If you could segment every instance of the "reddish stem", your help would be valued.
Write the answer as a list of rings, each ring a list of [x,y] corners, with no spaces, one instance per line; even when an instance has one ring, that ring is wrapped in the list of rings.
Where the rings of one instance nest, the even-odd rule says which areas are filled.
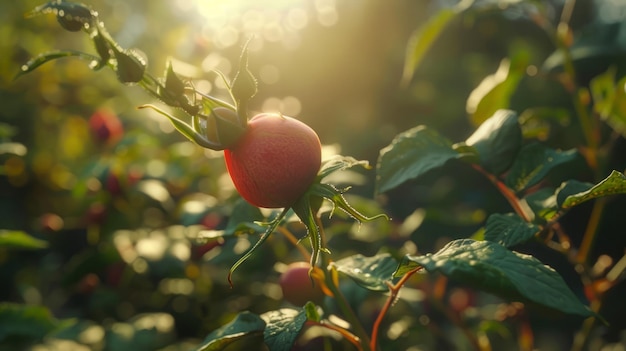
[[[279,226],[276,231],[278,231],[286,237],[299,251],[306,261],[310,261],[311,256],[305,248],[298,244],[298,240],[293,233],[283,226]]]
[[[494,175],[488,172],[481,167],[477,165],[472,165],[474,169],[475,169],[487,177],[496,187],[499,191],[506,199],[514,210],[524,221],[529,222],[531,221],[531,216],[523,206],[520,200],[512,190],[508,187],[499,179]]]
[[[380,326],[384,317],[389,309],[396,299],[399,291],[409,278],[415,273],[421,270],[423,267],[419,267],[407,272],[402,277],[395,285],[388,282],[387,283],[390,293],[375,322],[372,329],[370,345],[371,350],[377,350],[377,340],[379,332]]]
[[[305,324],[312,326],[317,326],[325,328],[337,332],[343,336],[347,340],[355,346],[359,351],[364,351],[360,343],[360,339],[356,336],[347,330],[333,324],[322,321],[318,322],[309,320]]]

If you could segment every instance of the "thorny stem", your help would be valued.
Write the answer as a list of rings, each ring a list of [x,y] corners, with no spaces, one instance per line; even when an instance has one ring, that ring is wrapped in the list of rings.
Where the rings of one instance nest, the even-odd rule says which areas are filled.
[[[395,302],[399,292],[402,287],[411,276],[422,269],[422,267],[418,267],[414,269],[405,273],[402,277],[396,284],[391,284],[390,282],[386,282],[389,288],[389,296],[385,304],[382,308],[373,326],[371,335],[370,348],[372,350],[377,350],[377,342],[380,326],[384,317],[389,309],[393,304]]]
[[[321,327],[338,332],[347,340],[355,346],[359,351],[363,351],[362,346],[358,337],[351,333],[347,330],[330,323],[323,322],[318,322],[309,320],[305,324],[312,326],[317,326]]]
[[[325,282],[327,286],[332,293],[336,302],[344,317],[350,324],[354,330],[354,334],[360,339],[360,343],[363,351],[372,351],[369,344],[370,338],[368,335],[359,319],[335,283],[335,279],[334,278],[338,273],[335,268],[331,266],[331,261],[328,254],[321,254],[322,268],[324,272]],[[318,215],[314,216],[319,229],[323,248],[326,242],[324,228]]]

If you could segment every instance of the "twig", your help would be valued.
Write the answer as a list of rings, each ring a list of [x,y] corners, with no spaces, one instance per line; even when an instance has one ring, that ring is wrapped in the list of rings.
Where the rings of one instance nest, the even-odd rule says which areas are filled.
[[[596,200],[593,207],[581,244],[578,254],[576,258],[578,263],[585,263],[587,260],[594,241],[596,236],[602,215],[607,202],[607,197],[603,197]]]
[[[477,165],[472,165],[474,169],[478,171],[487,177],[496,187],[499,191],[506,199],[514,210],[524,221],[529,222],[532,220],[532,215],[525,209],[520,200],[513,191],[509,188],[500,180],[494,175],[488,172],[481,167]]]
[[[377,342],[380,326],[384,317],[389,309],[393,304],[396,299],[399,292],[402,287],[411,276],[423,268],[420,266],[404,274],[402,277],[395,285],[388,282],[387,283],[390,293],[375,322],[372,329],[370,345],[370,350],[377,350]]]
[[[298,243],[299,240],[295,237],[293,233],[283,226],[280,226],[276,229],[282,234],[299,250],[305,261],[310,261],[311,257],[311,256],[307,250]]]
[[[332,330],[339,333],[347,340],[355,346],[359,351],[364,351],[361,344],[359,338],[345,329],[330,323],[327,323],[323,321],[319,322],[309,320],[305,324],[312,326],[317,326]]]
[[[335,268],[330,265],[331,262],[328,255],[322,253],[321,257],[322,263],[321,269],[324,271],[325,281],[327,286],[332,293],[338,306],[342,313],[344,318],[348,321],[353,329],[355,334],[360,340],[360,344],[362,345],[363,351],[372,351],[369,343],[370,339],[363,326],[343,294],[335,283],[336,281],[335,277],[338,274]],[[325,247],[326,239],[324,229],[319,216],[314,216],[319,229],[323,247]]]

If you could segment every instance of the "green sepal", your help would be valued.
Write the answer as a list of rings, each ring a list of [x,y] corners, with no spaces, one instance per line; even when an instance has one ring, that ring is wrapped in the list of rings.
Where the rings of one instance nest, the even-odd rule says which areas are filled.
[[[227,118],[221,114],[226,113],[232,113],[236,115],[235,119],[240,120],[240,116],[237,111],[231,109],[227,109],[224,112],[224,108],[213,109],[211,116],[215,118],[217,130],[217,135],[219,139],[220,144],[225,148],[231,147],[237,143],[246,130],[246,127],[238,123],[234,123],[228,118]]]
[[[359,212],[349,204],[343,195],[350,188],[345,188],[340,190],[330,184],[315,183],[309,190],[310,194],[319,197],[326,199],[333,203],[333,211],[331,211],[331,217],[337,207],[355,219],[360,222],[368,222],[380,218],[390,219],[386,214],[380,214],[370,217],[364,215]]]
[[[261,236],[258,241],[239,258],[231,267],[228,274],[228,280],[231,287],[233,286],[232,279],[232,275],[237,268],[248,259],[261,244],[271,235],[286,216],[290,209],[286,207],[279,215],[267,223],[267,227],[265,231]]]
[[[315,266],[319,257],[320,252],[331,253],[328,249],[324,247],[321,233],[315,217],[321,203],[319,199],[328,199],[333,205],[333,211],[331,211],[331,217],[336,207],[345,212],[359,222],[371,221],[378,218],[383,218],[390,219],[385,214],[381,214],[371,217],[365,216],[352,207],[346,200],[343,193],[349,189],[340,190],[330,184],[314,183],[305,194],[294,204],[293,209],[296,214],[307,228],[307,235],[310,241],[312,249],[311,261],[310,262],[311,266]]]
[[[214,150],[222,150],[223,148],[220,144],[212,142],[203,135],[197,132],[195,128],[175,117],[163,110],[156,106],[149,104],[137,107],[140,109],[149,108],[168,118],[177,130],[191,141],[195,143],[200,146]],[[197,115],[192,117],[195,119],[198,119]]]
[[[68,50],[66,51],[54,51],[46,53],[41,54],[34,58],[30,60],[25,64],[21,66],[20,72],[16,75],[14,79],[18,78],[25,74],[29,73],[45,63],[61,58],[66,57],[77,57],[83,60],[92,62],[101,60],[98,57],[85,53],[77,51]]]
[[[313,197],[310,192],[313,187],[319,184],[314,184],[312,188],[294,204],[292,208],[298,217],[303,223],[307,229],[307,237],[309,238],[312,250],[310,261],[311,268],[315,266],[319,257],[320,251],[331,253],[328,249],[323,246],[322,234],[315,218],[315,214],[319,207],[314,208],[312,205],[313,200],[318,200],[318,197]]]
[[[105,36],[99,31],[101,30],[97,30],[92,33],[91,38],[93,41],[95,48],[97,52],[100,56],[100,60],[92,61],[92,64],[90,66],[93,70],[97,70],[105,66],[109,61],[111,57],[111,53],[112,49],[111,44],[107,40]]]
[[[358,160],[354,158],[349,156],[335,155],[335,156],[325,161],[324,162],[321,167],[316,178],[316,183],[319,183],[322,179],[335,172],[345,170],[356,166],[360,166],[366,169],[370,169],[371,167],[368,161],[364,160]]]
[[[168,61],[166,65],[165,80],[165,85],[164,87],[166,91],[176,97],[184,95],[185,91],[185,84],[178,76],[174,71],[171,61]]]
[[[248,68],[248,59],[247,42],[245,48],[243,48],[239,63],[239,68],[233,80],[231,90],[231,95],[236,103],[238,115],[241,117],[240,122],[241,126],[245,127],[247,123],[247,108],[249,100],[257,94],[257,80]]]
[[[222,107],[227,108],[232,110],[236,110],[235,106],[225,101],[212,96],[208,95],[196,90],[195,93],[201,96],[201,102],[203,109],[206,114],[210,114],[211,110],[217,107]]]

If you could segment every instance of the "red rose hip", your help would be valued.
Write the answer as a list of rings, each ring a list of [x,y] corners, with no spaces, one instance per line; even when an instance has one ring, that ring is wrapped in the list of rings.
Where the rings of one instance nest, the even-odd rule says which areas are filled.
[[[313,129],[301,122],[293,118],[275,114],[263,113],[255,116],[248,122],[247,129],[234,146],[225,150],[225,157],[227,168],[236,188],[242,197],[250,203],[258,207],[273,208],[291,207],[306,191],[315,179],[321,164],[321,146],[319,138]]]
[[[282,290],[284,299],[292,304],[299,306],[303,306],[309,301],[320,304],[325,295],[319,282],[313,282],[309,275],[309,271],[311,267],[308,262],[296,262],[288,265],[287,269],[280,277],[279,283]]]

